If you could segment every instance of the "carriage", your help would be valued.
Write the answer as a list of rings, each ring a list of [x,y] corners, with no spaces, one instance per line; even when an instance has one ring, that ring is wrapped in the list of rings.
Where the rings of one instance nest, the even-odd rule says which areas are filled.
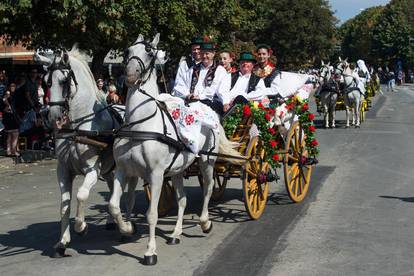
[[[219,157],[215,164],[214,173],[214,186],[211,199],[215,201],[220,201],[224,195],[227,184],[230,179],[240,179],[242,183],[244,206],[250,218],[256,220],[260,218],[264,212],[269,192],[269,187],[271,183],[280,179],[276,169],[272,168],[271,164],[265,161],[266,150],[264,146],[264,142],[259,135],[252,135],[252,127],[254,127],[252,117],[243,117],[234,130],[227,136],[231,141],[239,143],[237,150],[243,157],[243,161],[235,163],[223,160]],[[292,124],[289,130],[284,134],[277,132],[276,135],[279,139],[278,143],[283,146],[275,152],[281,156],[280,162],[283,167],[284,181],[289,198],[295,203],[300,202],[306,197],[309,187],[311,179],[313,165],[317,163],[316,159],[310,157],[308,152],[305,147],[306,136],[301,123],[296,116],[292,116]],[[165,216],[175,206],[174,189],[169,178],[165,178],[158,210],[160,216]],[[185,178],[197,177],[202,188],[202,178],[196,161],[185,171]],[[145,184],[144,188],[148,201],[151,197],[149,186]]]

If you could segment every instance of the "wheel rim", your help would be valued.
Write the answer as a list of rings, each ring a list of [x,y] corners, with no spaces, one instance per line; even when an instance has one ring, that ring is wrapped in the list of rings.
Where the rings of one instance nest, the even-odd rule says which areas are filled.
[[[252,157],[257,160],[253,160],[247,163],[245,167],[243,181],[244,198],[244,202],[246,210],[251,218],[256,220],[262,215],[265,209],[269,190],[269,183],[267,182],[259,183],[258,178],[259,174],[266,175],[269,171],[269,164],[263,161],[265,153],[264,149],[260,145],[258,137],[254,137],[251,141],[246,155]]]
[[[172,185],[168,180],[164,180],[164,181],[161,192],[158,207],[158,215],[161,217],[166,216],[174,207],[174,189]],[[152,201],[151,200],[151,194],[150,185],[146,184],[144,187],[145,192],[148,202]]]
[[[308,157],[308,153],[305,147],[305,138],[299,122],[295,122],[288,134],[286,145],[286,151],[289,152],[285,155],[284,162],[284,170],[285,184],[288,194],[292,201],[297,202],[301,202],[305,198],[309,188],[312,171],[312,165],[306,165],[306,161]]]

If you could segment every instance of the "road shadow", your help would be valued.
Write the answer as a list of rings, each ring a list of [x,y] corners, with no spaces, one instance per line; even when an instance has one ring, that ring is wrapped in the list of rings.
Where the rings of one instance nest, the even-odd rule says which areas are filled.
[[[404,197],[388,196],[380,196],[378,197],[389,199],[396,199],[400,200],[404,202],[414,203],[414,197]]]

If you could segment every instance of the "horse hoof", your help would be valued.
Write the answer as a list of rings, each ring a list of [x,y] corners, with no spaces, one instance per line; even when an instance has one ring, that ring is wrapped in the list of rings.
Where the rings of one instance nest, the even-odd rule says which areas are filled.
[[[116,230],[116,223],[106,223],[105,228],[105,229],[109,231],[113,231]]]
[[[180,239],[178,238],[173,237],[169,237],[167,241],[167,244],[170,245],[175,245],[180,244]]]
[[[355,128],[360,128],[360,126],[358,125],[356,125]]]
[[[157,255],[153,255],[149,256],[144,256],[144,265],[156,265],[157,263]]]
[[[208,228],[209,229],[203,230],[202,229],[203,233],[207,234],[210,233],[213,227],[213,222],[211,222],[210,227]]]
[[[350,126],[345,126],[345,128],[350,128]]]
[[[66,246],[61,243],[60,243],[56,246],[55,246],[53,254],[52,253],[51,258],[58,258],[69,257],[70,255],[65,254]]]
[[[83,237],[87,235],[88,231],[88,225],[86,224],[85,228],[80,232],[76,232],[78,236],[79,236]]]

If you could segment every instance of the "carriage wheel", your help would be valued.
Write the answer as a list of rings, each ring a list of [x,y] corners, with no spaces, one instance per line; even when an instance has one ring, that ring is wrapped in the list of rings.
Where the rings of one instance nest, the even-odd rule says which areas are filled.
[[[308,153],[305,147],[305,139],[303,130],[299,122],[295,122],[292,126],[288,134],[286,142],[286,149],[287,153],[284,158],[284,173],[285,183],[288,194],[292,201],[297,202],[301,202],[305,198],[309,188],[312,171],[312,166],[307,164]]]
[[[368,103],[364,100],[361,106],[360,113],[360,122],[366,121],[365,120],[365,113],[367,104]]]
[[[259,219],[263,213],[265,208],[269,191],[269,184],[266,179],[270,170],[269,164],[263,160],[265,152],[260,143],[258,137],[254,137],[250,142],[245,155],[253,158],[253,160],[247,163],[244,169],[243,183],[244,199],[245,208],[251,218],[255,220]]]
[[[213,176],[214,181],[213,192],[212,190],[211,200],[216,201],[220,201],[222,198],[224,194],[226,187],[228,179],[228,178],[219,175],[218,173],[214,172],[214,178]],[[203,190],[203,180],[201,175],[198,175],[198,178],[200,186]]]
[[[175,197],[175,191],[172,185],[169,180],[164,180],[164,182],[162,188],[158,206],[158,213],[160,217],[166,216],[174,207]],[[150,185],[148,184],[144,184],[144,189],[148,203],[151,201],[151,194]]]

